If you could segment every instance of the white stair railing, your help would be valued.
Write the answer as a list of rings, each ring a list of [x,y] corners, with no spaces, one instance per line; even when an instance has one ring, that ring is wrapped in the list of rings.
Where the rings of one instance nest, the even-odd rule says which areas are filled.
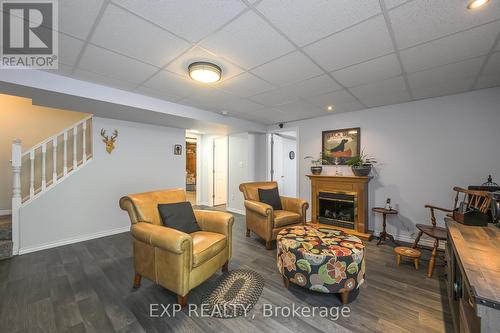
[[[21,140],[15,139],[12,144],[12,161],[13,183],[12,206],[12,230],[13,254],[18,254],[19,248],[19,212],[20,208],[39,197],[91,161],[93,149],[92,144],[92,114],[80,121],[23,152]],[[72,151],[72,158],[68,166],[68,151]],[[52,175],[47,176],[47,170],[50,168]],[[51,160],[46,156],[51,152]],[[62,135],[62,142],[57,141]]]

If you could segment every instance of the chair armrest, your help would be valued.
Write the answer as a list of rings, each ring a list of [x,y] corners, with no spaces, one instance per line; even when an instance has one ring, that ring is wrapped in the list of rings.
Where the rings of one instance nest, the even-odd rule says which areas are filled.
[[[264,203],[252,200],[245,200],[244,204],[246,208],[265,217],[272,216],[273,214],[273,210],[272,206],[269,205]]]
[[[453,210],[448,209],[435,206],[427,204],[426,203],[425,208],[430,208],[428,209],[435,210],[433,209],[439,210],[445,212],[453,212]]]
[[[309,205],[307,201],[303,199],[297,198],[288,197],[280,196],[283,209],[284,210],[294,212],[305,216],[306,212],[309,207]]]
[[[139,222],[132,225],[131,232],[134,238],[148,244],[176,254],[189,253],[190,257],[192,254],[192,239],[190,235],[175,229],[144,222]]]
[[[232,227],[234,222],[234,218],[232,214],[224,212],[203,210],[195,209],[194,212],[197,221],[200,227],[204,231],[208,231],[223,234],[227,236],[230,235]]]

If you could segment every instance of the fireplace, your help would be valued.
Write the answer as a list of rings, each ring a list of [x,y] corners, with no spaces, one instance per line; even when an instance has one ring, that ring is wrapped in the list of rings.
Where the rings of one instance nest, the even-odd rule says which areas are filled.
[[[371,177],[344,176],[328,175],[306,175],[311,181],[311,206],[312,204],[311,224],[322,227],[338,229],[368,240],[373,237],[372,232],[368,228],[368,184]]]
[[[357,219],[357,197],[356,193],[350,192],[319,192],[318,199],[318,222],[323,224],[351,229],[355,231],[355,223]]]

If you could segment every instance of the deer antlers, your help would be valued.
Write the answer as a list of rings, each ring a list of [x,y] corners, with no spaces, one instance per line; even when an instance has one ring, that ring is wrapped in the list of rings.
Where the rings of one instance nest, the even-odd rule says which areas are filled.
[[[114,142],[118,135],[118,131],[115,129],[110,139],[106,134],[106,130],[102,129],[101,128],[101,133],[100,133],[104,140],[103,141],[105,142],[110,141]]]

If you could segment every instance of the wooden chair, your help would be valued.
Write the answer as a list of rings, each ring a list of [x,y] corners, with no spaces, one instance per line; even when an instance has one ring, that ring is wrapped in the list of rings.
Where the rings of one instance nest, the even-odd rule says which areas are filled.
[[[434,243],[428,269],[428,277],[432,277],[438,248],[439,246],[439,241],[443,241],[447,240],[447,229],[436,225],[435,209],[447,213],[447,217],[453,217],[453,210],[457,208],[461,202],[464,202],[467,208],[474,208],[485,214],[489,207],[491,199],[487,196],[487,192],[470,190],[465,189],[458,187],[454,187],[453,189],[456,193],[454,204],[454,209],[448,209],[430,205],[425,205],[425,208],[429,208],[431,213],[431,225],[423,224],[417,224],[416,226],[419,231],[412,248],[416,248],[421,237],[424,234],[434,239]]]

